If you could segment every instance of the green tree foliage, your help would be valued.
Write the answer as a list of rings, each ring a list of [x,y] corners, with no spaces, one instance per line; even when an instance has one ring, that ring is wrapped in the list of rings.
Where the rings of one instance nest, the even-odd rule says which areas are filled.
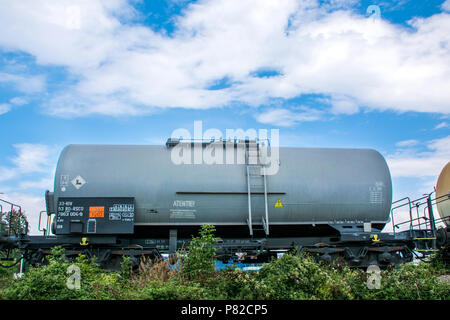
[[[7,299],[46,300],[62,299],[63,300],[74,299],[78,300],[89,299],[108,299],[115,298],[114,286],[118,281],[118,275],[103,272],[93,261],[89,262],[85,256],[81,255],[76,258],[75,261],[68,261],[64,254],[64,250],[60,247],[54,247],[48,259],[48,264],[40,267],[33,267],[19,279],[14,280],[12,284],[3,291],[3,297]],[[67,282],[72,273],[68,273],[69,268],[72,264],[80,269],[80,284],[79,289],[72,289],[68,287]]]
[[[14,279],[10,273],[0,274],[6,281],[0,281],[0,297],[4,299],[156,299],[160,300],[187,299],[197,300],[204,299],[290,299],[313,300],[320,299],[393,300],[410,299],[414,300],[431,299],[450,300],[450,287],[448,271],[443,265],[435,262],[430,263],[406,264],[393,269],[381,270],[380,289],[369,289],[368,284],[369,273],[363,270],[317,263],[312,257],[305,255],[299,256],[287,254],[266,264],[259,272],[244,272],[237,268],[230,267],[221,271],[214,271],[215,251],[214,245],[217,241],[213,234],[214,228],[210,226],[203,226],[198,237],[194,237],[188,248],[189,252],[182,257],[181,268],[174,270],[170,268],[170,262],[166,260],[142,260],[138,273],[132,271],[130,257],[123,257],[122,270],[115,273],[100,269],[94,260],[90,261],[82,254],[72,261],[66,259],[63,248],[55,247],[48,259],[48,264],[31,268],[21,279]],[[80,280],[80,289],[70,289],[67,285],[68,278],[72,275],[68,272],[70,266],[79,268]]]
[[[345,282],[343,275],[345,272],[351,274],[353,271],[349,269],[334,269],[329,266],[316,263],[313,258],[306,256],[297,256],[289,254],[285,254],[279,259],[275,259],[268,263],[258,272],[243,272],[238,269],[224,271],[217,279],[214,287],[222,299],[269,299],[273,300],[278,299],[290,300],[297,299],[354,299],[351,286]]]
[[[28,232],[28,223],[27,218],[24,211],[13,210],[2,214],[0,225],[0,233],[4,235],[12,235],[19,236]]]
[[[215,269],[216,249],[214,246],[219,239],[214,236],[215,227],[210,225],[202,225],[198,238],[194,236],[188,246],[188,253],[182,260],[182,276],[189,280],[202,279],[207,277],[214,273]]]
[[[441,276],[448,271],[444,269],[438,269],[432,264],[421,262],[416,265],[411,263],[405,264],[393,270],[382,270],[381,277],[380,289],[369,290],[365,284],[364,278],[359,274],[346,281],[352,284],[356,299],[375,300],[450,300],[450,283],[442,280]]]
[[[144,287],[138,291],[134,298],[136,299],[153,300],[191,300],[210,299],[214,298],[208,295],[208,291],[198,283],[194,282],[181,284],[176,280],[172,280],[164,283],[163,284],[159,281],[154,281],[150,282]]]

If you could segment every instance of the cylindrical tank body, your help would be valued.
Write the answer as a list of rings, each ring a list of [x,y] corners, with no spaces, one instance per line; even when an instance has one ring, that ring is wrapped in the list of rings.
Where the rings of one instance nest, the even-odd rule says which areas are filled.
[[[439,214],[443,221],[446,225],[450,225],[449,217],[450,215],[450,163],[449,161],[442,170],[437,181],[436,190],[437,206]]]
[[[174,164],[171,159],[172,149],[165,146],[107,145],[69,145],[63,150],[56,169],[54,190],[56,203],[59,197],[135,197],[135,226],[180,226],[210,224],[231,226],[236,225],[246,225],[249,214],[247,179],[247,168],[245,164]],[[287,148],[281,147],[279,151],[279,171],[275,174],[266,176],[268,219],[271,226],[278,225],[356,223],[368,222],[375,223],[387,223],[392,197],[391,177],[385,159],[375,150],[363,149]],[[261,176],[253,180],[260,185],[252,188],[251,205],[251,214],[254,223],[260,223],[265,214],[265,199]],[[78,186],[73,182],[78,177]]]

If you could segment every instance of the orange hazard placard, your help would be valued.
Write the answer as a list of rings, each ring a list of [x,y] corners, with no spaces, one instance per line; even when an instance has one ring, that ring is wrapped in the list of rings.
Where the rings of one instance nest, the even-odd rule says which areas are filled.
[[[103,218],[104,216],[104,208],[102,205],[101,207],[97,206],[95,207],[89,207],[89,217],[92,218]]]

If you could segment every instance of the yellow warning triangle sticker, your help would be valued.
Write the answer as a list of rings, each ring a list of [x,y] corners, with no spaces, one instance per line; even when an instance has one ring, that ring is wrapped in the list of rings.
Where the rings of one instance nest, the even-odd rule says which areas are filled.
[[[280,199],[278,199],[275,204],[274,207],[277,208],[282,208],[283,206],[283,205]]]

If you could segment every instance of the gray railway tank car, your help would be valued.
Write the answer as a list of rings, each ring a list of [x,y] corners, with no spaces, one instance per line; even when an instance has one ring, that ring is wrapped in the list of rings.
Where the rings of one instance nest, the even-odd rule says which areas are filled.
[[[168,236],[168,229],[176,229],[179,233],[189,235],[202,224],[211,224],[216,226],[220,236],[247,236],[257,234],[274,237],[292,235],[296,236],[345,231],[360,231],[367,228],[381,230],[389,218],[392,196],[391,178],[385,159],[376,150],[364,149],[285,148],[279,148],[279,171],[273,175],[261,174],[261,165],[249,165],[247,152],[243,164],[175,164],[170,158],[176,144],[163,146],[135,145],[69,145],[61,152],[55,175],[54,193],[47,193],[47,211],[56,213],[52,232],[58,234],[136,234],[140,232],[148,236]],[[247,143],[234,143],[235,150],[249,148]],[[208,146],[202,143],[203,150]]]

